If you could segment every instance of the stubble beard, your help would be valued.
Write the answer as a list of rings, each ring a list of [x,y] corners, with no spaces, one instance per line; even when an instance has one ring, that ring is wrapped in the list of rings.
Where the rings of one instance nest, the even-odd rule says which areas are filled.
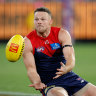
[[[47,27],[46,29],[42,28],[44,29],[36,28],[35,28],[38,33],[42,34],[47,32]]]
[[[49,28],[43,29],[41,30],[38,28],[39,29],[35,28],[37,32],[38,35],[40,35],[44,36],[44,32],[45,33],[49,31]]]

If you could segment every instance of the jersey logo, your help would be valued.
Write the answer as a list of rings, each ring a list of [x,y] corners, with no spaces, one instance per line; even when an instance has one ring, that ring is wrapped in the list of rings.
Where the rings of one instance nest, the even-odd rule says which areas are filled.
[[[46,39],[45,44],[49,44],[49,41],[47,40]]]
[[[61,48],[60,44],[58,43],[52,43],[54,44],[50,44],[52,50],[53,50]]]
[[[38,51],[36,52],[40,52],[44,51],[45,48],[42,46],[40,48],[39,46],[36,50]]]

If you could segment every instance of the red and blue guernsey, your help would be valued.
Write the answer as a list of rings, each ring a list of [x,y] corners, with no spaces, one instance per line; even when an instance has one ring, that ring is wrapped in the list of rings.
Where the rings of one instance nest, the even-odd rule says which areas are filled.
[[[42,90],[42,94],[45,94],[42,96],[48,96],[46,95],[49,89],[53,87],[51,87],[52,85],[57,86],[58,86],[62,87],[67,90],[69,96],[71,96],[76,92],[86,85],[88,82],[84,80],[77,75],[73,72],[71,71],[66,74],[63,75],[56,79],[53,79],[54,76],[56,76],[57,68],[60,68],[61,67],[60,62],[62,61],[65,65],[66,63],[66,61],[63,54],[62,49],[61,43],[60,43],[58,39],[58,35],[60,30],[60,28],[55,27],[51,27],[50,33],[48,37],[45,38],[38,36],[36,30],[33,31],[26,36],[28,37],[31,42],[33,49],[33,54],[35,58],[36,68],[37,66],[37,71],[40,76],[42,82],[46,84],[48,86],[50,86],[49,88],[46,92],[46,89]]]
[[[42,82],[46,83],[53,79],[53,78],[56,74],[54,73],[56,73],[56,69],[59,68],[60,68],[60,61],[64,62],[65,64],[66,60],[65,60],[62,52],[62,48],[60,43],[58,39],[58,34],[60,30],[60,28],[55,27],[51,27],[50,33],[49,36],[45,38],[38,36],[36,30],[33,31],[27,35],[27,39],[28,37],[29,39],[30,40],[33,47],[33,53],[35,58],[35,62],[37,67],[37,71],[41,78]]]

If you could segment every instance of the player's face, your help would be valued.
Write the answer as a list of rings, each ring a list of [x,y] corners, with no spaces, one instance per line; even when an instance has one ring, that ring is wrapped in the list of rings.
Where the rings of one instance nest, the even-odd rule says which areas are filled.
[[[52,23],[51,17],[48,13],[44,12],[36,12],[34,15],[34,20],[35,28],[38,32],[43,33],[47,31],[50,27]]]

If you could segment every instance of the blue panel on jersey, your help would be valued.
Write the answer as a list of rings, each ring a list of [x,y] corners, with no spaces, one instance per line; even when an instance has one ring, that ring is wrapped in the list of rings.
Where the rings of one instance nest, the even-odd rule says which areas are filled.
[[[52,50],[53,50],[61,48],[60,44],[58,43],[52,43],[54,44],[50,44]]]

